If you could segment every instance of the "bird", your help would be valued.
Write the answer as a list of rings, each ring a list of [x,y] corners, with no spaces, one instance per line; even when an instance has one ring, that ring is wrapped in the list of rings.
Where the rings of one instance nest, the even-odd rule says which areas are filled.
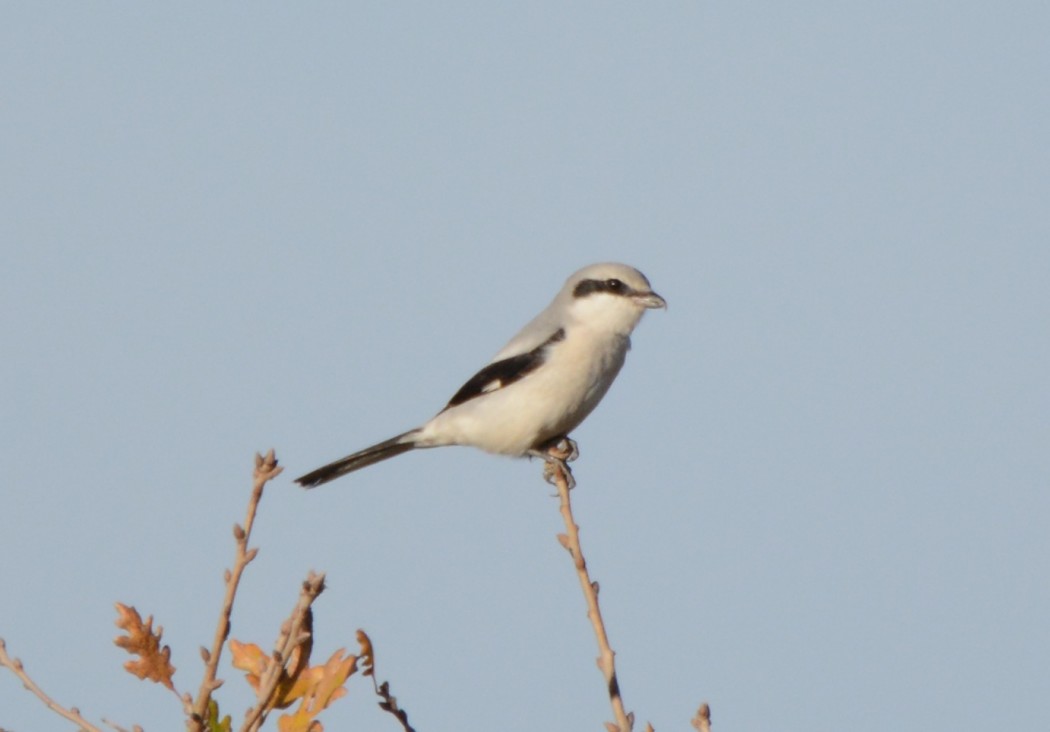
[[[535,456],[550,461],[550,448],[566,440],[575,454],[575,444],[567,437],[597,406],[621,370],[630,346],[630,335],[647,310],[667,307],[666,301],[652,289],[647,278],[635,268],[616,262],[591,264],[572,274],[550,304],[523,328],[452,396],[444,408],[422,425],[340,459],[295,479],[304,489],[319,486],[347,474],[416,449],[458,445],[475,447],[490,453],[521,457]]]

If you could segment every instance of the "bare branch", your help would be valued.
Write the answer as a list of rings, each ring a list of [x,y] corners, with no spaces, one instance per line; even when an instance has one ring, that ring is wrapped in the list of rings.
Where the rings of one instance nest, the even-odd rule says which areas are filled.
[[[247,515],[243,526],[235,526],[236,555],[233,569],[224,573],[226,589],[221,612],[211,647],[208,651],[204,675],[192,708],[187,709],[189,720],[187,725],[191,732],[203,732],[212,692],[217,688],[216,678],[223,647],[229,635],[234,601],[241,577],[248,564],[255,558],[256,550],[249,550],[248,545],[256,514],[266,483],[283,472],[272,449],[264,456],[255,454],[255,464],[253,490],[247,509]]]
[[[19,659],[10,657],[7,653],[4,641],[0,637],[0,665],[9,669],[22,681],[24,687],[31,692],[50,709],[78,726],[78,729],[88,732],[103,732],[100,728],[90,723],[80,715],[79,711],[76,707],[66,708],[57,703],[38,686],[30,677]]]
[[[605,679],[612,709],[616,720],[615,724],[607,723],[607,728],[620,732],[631,732],[633,725],[633,714],[628,714],[625,710],[616,675],[613,651],[610,646],[598,604],[598,584],[592,581],[588,572],[579,539],[579,528],[574,520],[571,507],[570,492],[575,483],[566,462],[576,456],[575,445],[566,438],[564,446],[561,442],[547,452],[553,459],[545,464],[545,477],[550,476],[557,488],[560,499],[560,509],[567,532],[558,536],[559,541],[571,554],[588,608],[588,617],[592,624],[599,649],[598,666]]]

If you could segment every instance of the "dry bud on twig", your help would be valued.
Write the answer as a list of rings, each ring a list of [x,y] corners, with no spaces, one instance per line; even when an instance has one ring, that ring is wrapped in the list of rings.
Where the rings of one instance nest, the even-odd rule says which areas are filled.
[[[711,716],[710,707],[705,701],[699,708],[691,723],[694,728],[698,732],[710,732],[711,728]]]

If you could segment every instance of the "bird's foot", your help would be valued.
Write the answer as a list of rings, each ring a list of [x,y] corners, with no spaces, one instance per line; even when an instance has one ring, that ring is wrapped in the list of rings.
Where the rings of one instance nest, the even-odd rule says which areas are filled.
[[[544,460],[544,480],[551,484],[556,484],[559,472],[563,475],[570,491],[575,487],[575,481],[568,463],[577,459],[579,455],[578,447],[575,441],[566,436],[551,441],[542,449],[531,450],[529,454]]]
[[[561,438],[550,447],[547,451],[556,450],[560,453],[565,453],[561,458],[566,462],[571,462],[577,460],[580,453],[576,442],[567,436]]]
[[[545,481],[552,485],[557,485],[559,477],[559,473],[564,476],[569,491],[575,488],[575,481],[572,472],[567,463],[564,459],[553,457],[547,457],[544,466],[544,477]]]

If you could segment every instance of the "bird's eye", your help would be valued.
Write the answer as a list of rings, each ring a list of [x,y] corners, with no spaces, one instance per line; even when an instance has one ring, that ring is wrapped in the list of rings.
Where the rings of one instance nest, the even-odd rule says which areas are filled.
[[[611,292],[616,293],[621,293],[625,291],[626,287],[623,282],[615,278],[611,278],[606,281],[606,286]]]

